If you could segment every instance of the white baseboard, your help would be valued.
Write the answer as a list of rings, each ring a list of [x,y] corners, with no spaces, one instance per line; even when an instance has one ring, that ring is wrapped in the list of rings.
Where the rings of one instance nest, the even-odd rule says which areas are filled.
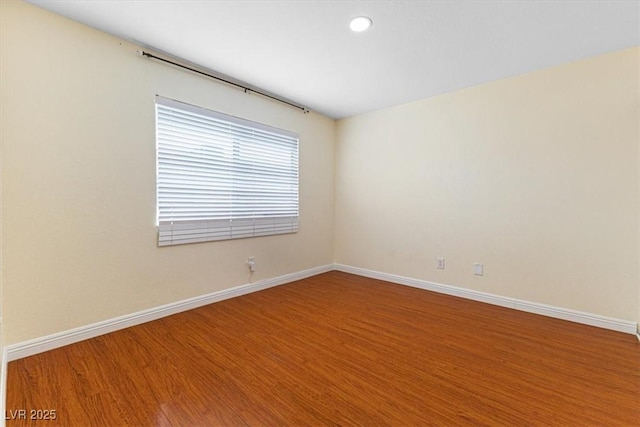
[[[243,285],[180,301],[107,320],[19,343],[6,346],[2,364],[12,361],[112,332],[213,303],[302,279],[333,270],[333,265],[326,265],[269,279],[262,280],[256,283]]]
[[[578,311],[510,298],[483,292],[461,288],[449,285],[440,284],[417,279],[339,264],[335,264],[333,269],[345,272],[395,283],[454,296],[519,310],[597,327],[632,334],[637,334],[637,323]]]
[[[1,357],[2,357],[0,369],[0,414],[3,414],[0,418],[0,427],[5,427],[6,423],[6,396],[7,374],[7,366],[8,362],[7,357],[7,351],[5,347],[2,351]]]
[[[6,388],[6,364],[12,361],[143,323],[220,301],[291,282],[334,270],[345,272],[454,296],[570,321],[603,328],[637,335],[640,341],[636,323],[618,319],[530,302],[452,286],[340,264],[332,264],[318,267],[224,290],[176,302],[65,331],[23,342],[6,346],[3,351],[2,366],[2,377],[0,377],[0,404],[5,404],[4,395]]]

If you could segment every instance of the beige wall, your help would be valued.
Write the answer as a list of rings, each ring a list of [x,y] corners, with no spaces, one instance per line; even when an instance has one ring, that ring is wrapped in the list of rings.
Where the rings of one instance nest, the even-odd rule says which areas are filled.
[[[631,49],[464,90],[336,122],[313,113],[308,114],[136,56],[137,46],[20,2],[0,1],[0,129],[2,189],[1,244],[2,341],[11,344],[172,302],[247,283],[246,257],[256,255],[258,280],[336,262],[633,321],[640,319],[640,126],[638,49]],[[154,105],[155,93],[298,132],[301,140],[301,225],[299,234],[163,248],[156,247]],[[472,262],[485,263],[484,277],[472,276]],[[435,270],[436,256],[447,257],[446,271]]]
[[[3,310],[6,344],[11,344],[195,296],[248,283],[247,256],[255,255],[258,267],[253,280],[275,277],[333,262],[333,204],[334,120],[312,113],[306,115],[297,110],[137,56],[137,46],[21,2],[1,2],[1,88],[3,223]],[[156,247],[154,97],[155,93],[300,133],[301,228],[298,234],[160,248]]]
[[[638,48],[634,48],[471,88],[339,121],[337,127],[336,166],[336,262],[445,284],[632,321],[639,320],[639,231],[638,154],[639,146]],[[485,276],[473,276],[472,263],[484,262]],[[437,270],[435,260],[439,255],[446,258],[446,270]]]
[[[640,100],[640,48],[636,50],[636,100]],[[636,320],[637,320],[637,334],[640,339],[640,280],[637,281],[638,287],[638,312]],[[637,128],[637,138],[639,146],[640,147],[640,107],[636,110],[637,116],[636,122]],[[639,186],[638,190],[640,198],[640,148],[638,151],[639,156],[638,171]],[[639,244],[638,256],[640,261],[640,246]],[[639,240],[640,238],[640,226],[639,228]]]

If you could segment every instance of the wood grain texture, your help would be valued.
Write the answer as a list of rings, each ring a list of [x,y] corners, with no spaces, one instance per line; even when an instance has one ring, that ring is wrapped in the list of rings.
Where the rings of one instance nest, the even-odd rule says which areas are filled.
[[[378,425],[635,426],[640,425],[640,344],[633,336],[338,272],[333,272],[192,310],[10,363],[8,367],[7,410],[55,409],[57,418],[53,421],[7,420],[8,426],[243,426]]]

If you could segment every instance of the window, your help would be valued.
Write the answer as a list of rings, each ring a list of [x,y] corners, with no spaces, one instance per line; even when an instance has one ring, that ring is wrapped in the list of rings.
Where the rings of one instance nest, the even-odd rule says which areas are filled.
[[[191,105],[156,96],[157,190],[158,246],[272,235],[297,232],[299,211],[298,178],[298,138],[297,134]]]

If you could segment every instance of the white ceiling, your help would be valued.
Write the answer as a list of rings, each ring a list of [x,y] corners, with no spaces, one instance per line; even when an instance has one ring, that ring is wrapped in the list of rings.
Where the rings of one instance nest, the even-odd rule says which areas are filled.
[[[34,4],[112,34],[170,54],[287,98],[333,118],[341,118],[383,108],[522,73],[640,44],[640,1],[633,0],[461,1],[197,1],[30,0]],[[352,33],[348,27],[349,19],[359,15],[369,16],[374,21],[371,30],[365,33]]]

